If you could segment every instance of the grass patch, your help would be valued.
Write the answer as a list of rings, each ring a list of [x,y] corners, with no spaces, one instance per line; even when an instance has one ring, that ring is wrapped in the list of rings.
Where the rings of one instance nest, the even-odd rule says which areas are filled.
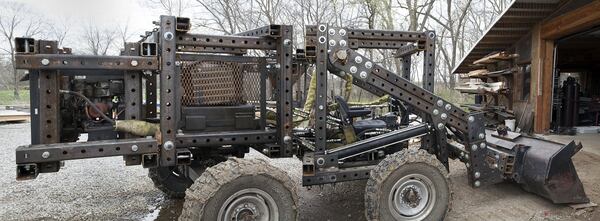
[[[20,96],[17,100],[14,96],[14,94],[13,90],[0,90],[0,105],[28,105],[29,103],[29,97],[30,95],[29,90],[20,90],[19,93]]]

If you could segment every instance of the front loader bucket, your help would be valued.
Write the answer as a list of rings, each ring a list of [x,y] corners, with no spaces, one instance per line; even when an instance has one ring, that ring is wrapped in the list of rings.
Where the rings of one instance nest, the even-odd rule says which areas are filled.
[[[522,148],[517,155],[517,162],[520,162],[514,166],[519,171],[518,176],[513,177],[517,182],[521,184],[525,190],[532,192],[549,199],[554,203],[560,204],[565,203],[575,204],[580,203],[588,203],[589,201],[586,195],[571,158],[577,151],[575,150],[576,146],[573,141],[566,145],[545,140],[521,136],[521,137],[514,141]]]

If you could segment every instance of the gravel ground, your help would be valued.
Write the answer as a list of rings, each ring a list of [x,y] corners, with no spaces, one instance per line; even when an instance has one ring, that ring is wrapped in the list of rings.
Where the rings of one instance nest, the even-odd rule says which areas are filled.
[[[0,158],[3,162],[0,171],[0,220],[176,220],[181,211],[182,201],[165,199],[160,191],[156,190],[147,175],[147,170],[139,166],[125,167],[122,158],[117,157],[85,160],[68,161],[59,173],[51,174],[42,174],[35,180],[15,181],[15,159],[14,150],[17,146],[29,144],[29,124],[0,124],[0,132],[4,137],[0,146]],[[451,162],[451,180],[453,184],[454,199],[452,209],[448,215],[447,220],[600,220],[600,210],[592,208],[576,211],[566,206],[557,206],[537,196],[527,193],[514,184],[506,183],[480,189],[473,189],[467,186],[466,171],[461,163]],[[365,181],[358,181],[320,187],[300,188],[300,212],[301,220],[364,220],[363,197]],[[600,187],[594,184],[600,183],[600,175],[597,171],[600,166],[600,156],[582,151],[574,159],[575,163],[588,195],[594,202],[600,202]],[[290,176],[300,184],[301,162],[296,159],[274,159],[272,164],[289,172]],[[258,153],[252,151],[247,157],[264,157]]]

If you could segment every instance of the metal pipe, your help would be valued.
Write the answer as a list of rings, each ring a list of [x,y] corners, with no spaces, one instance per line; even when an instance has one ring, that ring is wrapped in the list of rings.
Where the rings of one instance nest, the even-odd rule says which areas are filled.
[[[375,150],[389,146],[397,143],[405,141],[411,138],[419,137],[429,133],[429,128],[427,124],[419,124],[421,125],[411,126],[405,128],[381,135],[363,140],[328,151],[327,155],[328,154],[336,154],[339,160],[358,155],[363,153]]]

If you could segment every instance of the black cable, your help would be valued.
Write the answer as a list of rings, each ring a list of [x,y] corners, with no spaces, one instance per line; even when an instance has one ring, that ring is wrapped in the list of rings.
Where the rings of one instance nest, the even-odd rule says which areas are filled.
[[[114,125],[115,123],[115,121],[107,116],[97,107],[95,103],[94,103],[85,96],[82,94],[78,92],[65,90],[59,90],[60,93],[62,93],[74,95],[79,97],[83,99],[97,112],[101,115],[103,119],[107,120],[109,122]]]

